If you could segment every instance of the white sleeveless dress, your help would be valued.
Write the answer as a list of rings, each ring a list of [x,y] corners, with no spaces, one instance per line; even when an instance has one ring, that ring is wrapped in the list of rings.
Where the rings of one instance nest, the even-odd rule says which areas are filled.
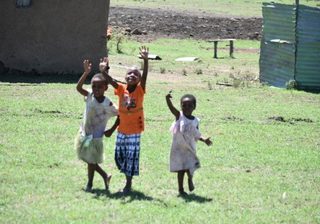
[[[170,172],[176,172],[182,170],[189,170],[192,176],[194,171],[200,167],[200,162],[196,154],[196,144],[197,140],[201,137],[201,133],[200,133],[198,128],[200,119],[195,116],[193,120],[189,119],[183,115],[182,111],[180,111],[180,115],[179,119],[172,124],[170,130],[173,136],[173,140],[171,148],[170,159]]]
[[[117,115],[118,111],[116,107],[111,102],[106,96],[104,101],[100,103],[94,97],[93,93],[89,93],[86,99],[86,106],[83,117],[83,121],[80,127],[79,132],[75,140],[75,147],[77,151],[78,158],[88,163],[95,164],[103,162],[104,156],[103,139],[107,124],[108,120],[112,117]]]

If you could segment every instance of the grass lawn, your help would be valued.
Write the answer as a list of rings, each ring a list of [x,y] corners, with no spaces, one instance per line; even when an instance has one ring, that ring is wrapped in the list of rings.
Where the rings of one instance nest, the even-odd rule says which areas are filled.
[[[262,17],[261,7],[263,2],[274,2],[284,4],[295,4],[295,0],[263,0],[265,1],[258,0],[254,1],[250,0],[199,0],[196,1],[192,0],[114,0],[109,3],[113,6],[126,6],[144,8],[151,8],[158,9],[156,8],[193,12],[203,14],[211,14],[221,16],[232,16],[255,17]],[[320,7],[320,3],[319,0],[300,0],[300,4],[316,7]]]
[[[204,74],[204,76],[199,76],[200,80],[211,82],[213,80],[209,78],[207,81],[207,76],[217,79],[230,79],[230,77],[241,78],[246,77],[249,79],[257,79],[259,67],[258,66],[260,41],[242,40],[235,41],[235,54],[234,52],[235,59],[229,58],[229,47],[227,46],[228,42],[220,43],[218,51],[219,60],[213,60],[213,43],[198,40],[188,39],[183,40],[169,39],[158,39],[150,43],[145,43],[150,49],[150,53],[155,54],[161,57],[162,61],[150,61],[149,69],[153,72],[158,73],[181,75]],[[136,55],[138,55],[138,49],[142,43],[135,42],[125,38],[121,46],[122,53],[120,54],[116,53],[116,46],[115,39],[112,39],[108,44],[110,61],[114,65],[111,67],[124,67],[124,65],[135,65],[138,67],[142,67],[141,62],[136,60]],[[177,62],[174,60],[180,57],[196,57],[199,59],[194,63]],[[123,79],[123,72],[120,74]],[[116,62],[122,62],[120,64]]]
[[[141,176],[134,178],[133,193],[125,198],[117,192],[124,186],[124,176],[117,171],[113,158],[115,135],[105,141],[105,160],[102,166],[113,175],[108,195],[103,190],[103,183],[99,176],[95,177],[93,194],[82,191],[86,181],[86,165],[77,159],[73,146],[73,141],[79,126],[84,107],[83,99],[76,91],[76,79],[74,84],[52,83],[0,83],[0,120],[2,129],[0,136],[0,223],[246,223],[320,223],[320,95],[299,91],[273,88],[259,84],[255,79],[258,73],[259,42],[241,41],[236,43],[235,59],[227,58],[227,48],[218,60],[213,59],[209,43],[191,40],[165,40],[161,39],[147,44],[153,52],[162,56],[163,61],[151,61],[145,100],[146,129],[142,137],[140,165]],[[165,102],[165,96],[172,88],[174,105],[178,106],[180,97],[186,93],[194,94],[198,101],[194,114],[201,118],[200,131],[206,136],[212,136],[214,146],[208,147],[199,141],[198,153],[202,166],[195,174],[194,179],[196,190],[185,197],[178,197],[176,175],[168,171],[168,165],[171,137],[168,130],[173,120]],[[123,54],[116,54],[112,46],[110,51],[111,73],[114,77],[123,80],[126,66],[138,63],[137,56],[139,43],[128,41],[123,44]],[[174,62],[175,57],[194,56],[201,58],[200,62],[184,63]],[[110,86],[106,94],[117,103]],[[231,86],[219,85],[228,82]]]

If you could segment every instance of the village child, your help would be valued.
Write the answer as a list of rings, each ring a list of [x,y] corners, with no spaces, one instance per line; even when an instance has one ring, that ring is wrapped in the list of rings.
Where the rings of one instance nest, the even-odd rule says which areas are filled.
[[[125,194],[131,193],[132,187],[132,182],[133,176],[139,176],[139,170],[140,144],[141,133],[144,131],[144,110],[143,106],[144,96],[146,92],[146,85],[148,70],[148,55],[149,49],[144,46],[140,47],[140,56],[144,62],[142,76],[138,68],[133,67],[128,70],[125,76],[126,84],[117,83],[109,74],[107,69],[105,69],[104,74],[107,80],[114,88],[115,95],[117,95],[119,100],[119,112],[120,122],[116,141],[115,152],[115,161],[118,168],[126,177],[126,183],[122,191]],[[100,66],[109,68],[108,58],[101,60]]]
[[[84,68],[84,72],[77,84],[76,90],[85,97],[86,106],[83,117],[83,121],[80,127],[80,130],[75,140],[75,147],[77,151],[78,157],[80,159],[87,163],[88,179],[87,185],[85,190],[90,192],[92,190],[94,174],[95,171],[99,173],[103,179],[106,191],[108,189],[111,175],[109,175],[103,170],[99,164],[103,162],[104,156],[103,136],[110,137],[119,124],[119,119],[116,120],[114,124],[110,129],[106,130],[107,123],[110,118],[118,115],[118,111],[114,104],[104,94],[108,87],[108,83],[104,76],[100,73],[94,75],[91,80],[91,91],[84,90],[83,85],[87,77],[91,71],[92,65],[88,60],[84,60],[83,64]]]
[[[204,142],[208,146],[212,145],[212,141],[208,138],[204,138],[201,134],[199,130],[199,118],[192,115],[193,112],[196,108],[196,99],[192,94],[187,94],[181,97],[180,101],[181,111],[175,108],[171,100],[172,96],[170,91],[166,96],[166,101],[169,109],[174,116],[175,120],[172,125],[170,129],[173,136],[170,155],[170,172],[177,172],[178,188],[180,195],[184,195],[188,194],[184,190],[184,184],[183,186],[185,172],[187,173],[188,179],[188,187],[190,192],[194,190],[193,175],[195,170],[200,167],[200,162],[196,154],[196,144],[197,140]]]

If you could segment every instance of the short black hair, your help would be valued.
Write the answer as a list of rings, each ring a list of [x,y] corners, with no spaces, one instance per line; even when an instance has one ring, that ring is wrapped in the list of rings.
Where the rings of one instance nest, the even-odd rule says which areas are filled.
[[[101,73],[97,73],[92,77],[91,81],[95,78],[99,79],[104,82],[105,82],[106,85],[108,85],[108,82],[104,75]]]
[[[181,103],[183,99],[188,98],[192,100],[194,104],[194,108],[196,108],[196,97],[194,95],[190,94],[186,94],[182,96],[180,100]]]

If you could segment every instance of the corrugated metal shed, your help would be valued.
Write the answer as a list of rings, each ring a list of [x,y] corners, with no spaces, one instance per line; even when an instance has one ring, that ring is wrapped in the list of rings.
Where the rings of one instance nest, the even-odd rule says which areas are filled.
[[[320,20],[320,9],[312,7],[279,4],[273,3],[263,3],[262,14],[263,12],[263,33],[261,42],[260,65],[260,80],[277,87],[285,87],[290,80],[295,80],[299,89],[314,90],[320,90]]]
[[[297,47],[296,70],[296,74],[295,79],[297,82],[299,89],[312,90],[320,90],[320,9],[318,8],[310,7],[301,5],[298,9],[298,19],[297,30],[298,42]]]
[[[264,3],[262,8],[263,18],[263,34],[261,42],[260,67],[260,80],[262,81],[278,87],[284,87],[287,81],[294,78],[295,56],[295,25],[296,15],[294,6],[270,3]]]
[[[296,19],[295,6],[293,5],[287,5],[271,3],[263,3],[263,25],[264,37],[266,40],[277,39],[281,39],[293,42],[295,41],[295,30],[296,22],[295,24]]]

